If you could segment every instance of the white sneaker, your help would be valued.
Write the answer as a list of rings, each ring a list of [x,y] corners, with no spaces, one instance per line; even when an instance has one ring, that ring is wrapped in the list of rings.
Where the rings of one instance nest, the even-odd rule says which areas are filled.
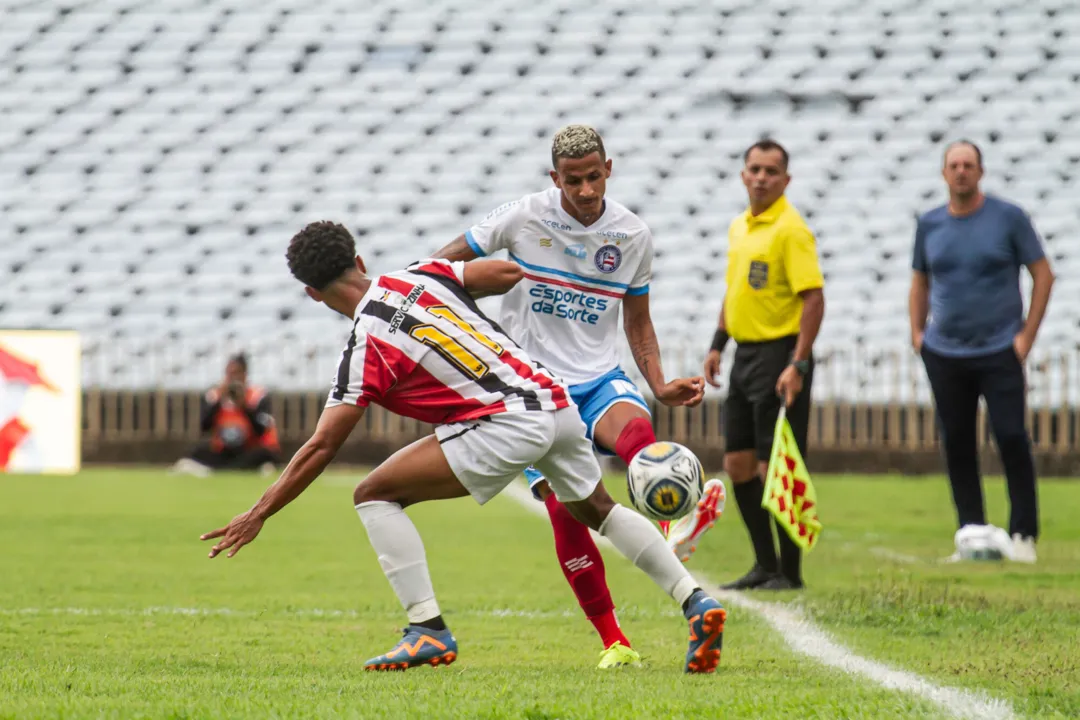
[[[1036,548],[1034,538],[1022,536],[1019,534],[1012,535],[1012,552],[1010,557],[1011,561],[1029,564],[1035,564],[1037,560]]]
[[[1009,558],[1012,552],[1012,543],[1006,531],[992,525],[982,525],[968,524],[957,530],[954,536],[956,551],[953,555],[943,559],[942,563],[952,563],[970,561],[999,561]]]
[[[695,550],[697,542],[706,531],[713,527],[724,511],[726,496],[725,487],[722,479],[712,478],[704,484],[702,496],[694,511],[675,522],[670,526],[667,537],[668,545],[682,562],[687,562]]]
[[[209,476],[212,472],[211,468],[196,461],[190,458],[180,458],[170,469],[170,474],[186,474],[204,478]]]

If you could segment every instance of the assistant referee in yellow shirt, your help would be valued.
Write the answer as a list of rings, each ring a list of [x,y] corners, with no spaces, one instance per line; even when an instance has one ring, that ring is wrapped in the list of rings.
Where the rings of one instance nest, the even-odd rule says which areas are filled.
[[[801,452],[805,459],[813,368],[812,348],[824,314],[823,279],[818,261],[815,238],[798,211],[783,196],[789,181],[787,152],[776,141],[761,140],[746,150],[741,176],[749,195],[750,208],[730,223],[726,291],[714,340],[705,362],[705,379],[716,387],[722,350],[730,337],[737,344],[724,411],[725,441],[724,469],[733,483],[734,494],[752,542],[757,563],[745,576],[722,587],[729,589],[795,589],[803,587],[800,549],[778,525],[779,562],[774,544],[772,515],[762,507],[763,485],[781,401],[788,406],[787,416]]]

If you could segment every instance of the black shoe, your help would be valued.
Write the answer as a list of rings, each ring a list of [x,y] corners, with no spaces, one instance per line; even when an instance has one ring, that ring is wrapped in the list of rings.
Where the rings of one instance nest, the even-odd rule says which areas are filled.
[[[768,581],[760,585],[755,589],[764,590],[778,591],[785,590],[796,590],[803,589],[804,585],[801,581],[793,581],[781,574],[775,574]]]
[[[734,581],[721,586],[720,589],[727,590],[745,590],[757,588],[767,583],[774,577],[774,573],[767,571],[759,565],[755,564],[753,568],[744,576]]]

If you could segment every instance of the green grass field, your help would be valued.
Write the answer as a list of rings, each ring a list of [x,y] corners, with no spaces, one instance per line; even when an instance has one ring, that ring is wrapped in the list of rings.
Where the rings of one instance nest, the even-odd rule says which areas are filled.
[[[208,560],[198,534],[223,524],[254,501],[267,481],[241,476],[181,480],[155,471],[92,471],[63,479],[0,476],[0,717],[381,717],[583,718],[696,717],[793,717],[804,718],[948,716],[947,708],[799,656],[757,613],[734,607],[729,616],[721,668],[714,676],[688,677],[681,673],[686,627],[674,603],[615,553],[606,552],[608,575],[624,627],[648,663],[645,669],[602,673],[594,669],[600,647],[557,568],[548,523],[505,496],[480,509],[469,499],[411,509],[424,538],[440,602],[461,646],[454,666],[395,674],[363,673],[361,663],[395,643],[405,622],[350,504],[356,473],[329,474],[267,525],[259,539],[233,559]],[[807,592],[754,598],[796,608],[854,654],[918,674],[937,685],[974,690],[1028,718],[1080,717],[1080,483],[1043,481],[1040,488],[1044,532],[1038,565],[939,565],[934,561],[952,551],[953,514],[943,479],[815,478],[826,534],[806,563]],[[726,582],[750,567],[750,552],[734,503],[692,560],[691,568],[712,583]],[[989,482],[991,521],[1004,524],[1004,490],[1000,482]]]

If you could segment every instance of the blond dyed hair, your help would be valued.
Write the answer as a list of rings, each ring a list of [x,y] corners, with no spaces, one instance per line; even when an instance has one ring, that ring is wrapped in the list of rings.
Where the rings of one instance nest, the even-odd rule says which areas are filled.
[[[600,154],[601,160],[606,160],[606,155],[602,139],[598,132],[590,126],[579,124],[573,124],[564,127],[555,134],[552,143],[552,166],[557,169],[557,162],[559,158],[579,159],[596,152]]]

